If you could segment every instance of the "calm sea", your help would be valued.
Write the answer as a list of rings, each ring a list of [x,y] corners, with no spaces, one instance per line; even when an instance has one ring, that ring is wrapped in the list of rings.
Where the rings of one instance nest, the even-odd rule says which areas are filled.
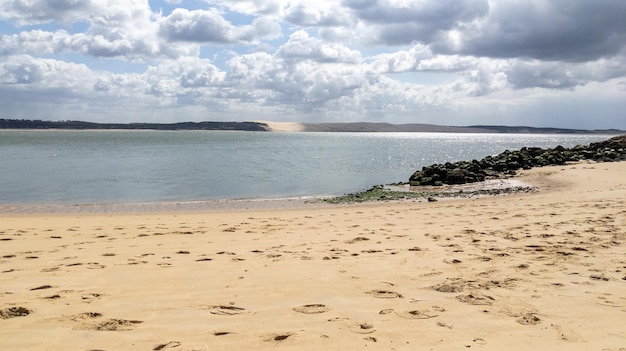
[[[450,161],[478,159],[525,146],[550,147],[561,145],[568,147],[606,139],[610,136],[586,135],[441,134],[419,133],[269,133],[201,131],[0,131],[0,204],[32,204],[41,203],[64,204],[152,202],[298,197],[340,194],[362,190],[374,185],[406,181],[413,172],[425,165]]]

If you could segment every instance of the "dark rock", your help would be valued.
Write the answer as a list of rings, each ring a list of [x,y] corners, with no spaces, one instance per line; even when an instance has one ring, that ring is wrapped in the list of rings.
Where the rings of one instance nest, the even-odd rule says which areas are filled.
[[[464,184],[468,182],[466,179],[466,172],[460,168],[456,168],[447,173],[445,180],[445,183],[450,184]]]
[[[453,163],[437,164],[423,167],[421,171],[417,171],[408,179],[411,186],[427,185],[462,184],[482,181],[488,179],[494,179],[505,178],[516,174],[516,170],[553,165],[563,165],[569,162],[575,162],[583,160],[592,160],[598,162],[610,162],[626,160],[626,135],[622,135],[597,143],[592,143],[588,146],[578,145],[570,149],[559,145],[553,149],[544,149],[536,147],[526,147],[516,151],[506,150],[498,155],[485,157],[481,160],[461,161]]]

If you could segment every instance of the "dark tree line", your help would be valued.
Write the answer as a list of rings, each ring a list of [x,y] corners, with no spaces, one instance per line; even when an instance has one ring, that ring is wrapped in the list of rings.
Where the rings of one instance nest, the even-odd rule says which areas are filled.
[[[265,123],[251,122],[191,122],[169,123],[97,123],[81,121],[50,121],[38,120],[16,119],[0,119],[0,129],[72,129],[76,130],[97,129],[130,130],[228,130],[251,131],[268,131],[268,127]]]

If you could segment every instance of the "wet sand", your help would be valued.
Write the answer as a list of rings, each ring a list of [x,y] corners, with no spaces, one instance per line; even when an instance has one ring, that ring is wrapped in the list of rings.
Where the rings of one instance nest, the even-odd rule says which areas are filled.
[[[589,163],[536,169],[524,173],[520,180],[538,187],[536,192],[428,203],[411,201],[333,206],[300,204],[278,207],[211,209],[193,212],[97,213],[0,213],[0,349],[12,350],[150,350],[317,349],[443,350],[476,349],[624,350],[626,340],[626,162],[594,164]]]

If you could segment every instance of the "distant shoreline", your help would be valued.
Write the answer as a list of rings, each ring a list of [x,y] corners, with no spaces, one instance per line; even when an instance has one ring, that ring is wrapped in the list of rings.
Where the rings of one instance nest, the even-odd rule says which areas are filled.
[[[268,126],[269,131],[276,132],[348,132],[361,133],[365,132],[414,133],[480,133],[525,134],[596,134],[617,135],[626,133],[626,131],[615,129],[590,130],[578,129],[556,128],[544,128],[524,126],[506,126],[484,125],[460,126],[448,126],[428,124],[397,124],[364,122],[344,123],[306,123],[284,122],[258,121]]]
[[[99,123],[80,121],[51,121],[16,119],[0,119],[0,130],[99,130],[103,131],[134,130],[178,131],[191,130],[238,131],[267,132],[318,132],[331,133],[335,132],[356,133],[488,133],[515,134],[583,134],[616,135],[626,133],[624,130],[612,129],[599,129],[595,130],[520,126],[474,125],[468,126],[448,126],[428,124],[397,124],[364,122],[346,123],[309,123],[287,122],[257,121],[231,122],[216,122],[212,121],[196,122],[162,123]]]
[[[255,122],[215,122],[211,121],[199,122],[157,123],[99,123],[80,121],[49,121],[35,120],[13,119],[0,119],[0,129],[31,130],[165,130],[193,130],[256,131],[268,131],[267,126],[261,123]]]

